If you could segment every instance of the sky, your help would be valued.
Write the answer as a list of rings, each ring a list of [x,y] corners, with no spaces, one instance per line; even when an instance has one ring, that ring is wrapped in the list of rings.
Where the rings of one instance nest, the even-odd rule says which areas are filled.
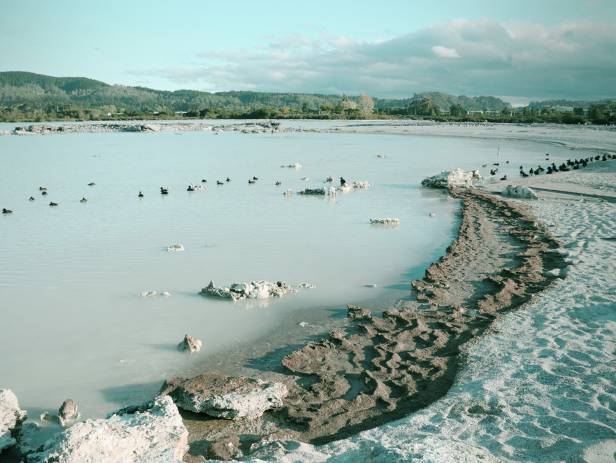
[[[122,85],[137,85],[166,90],[189,89],[210,91],[243,90],[290,92],[366,94],[379,97],[407,97],[421,91],[442,91],[455,94],[500,96],[515,103],[542,98],[594,99],[616,96],[616,0],[431,0],[279,1],[134,0],[130,1],[0,0],[0,71],[17,70],[59,76],[82,76]]]

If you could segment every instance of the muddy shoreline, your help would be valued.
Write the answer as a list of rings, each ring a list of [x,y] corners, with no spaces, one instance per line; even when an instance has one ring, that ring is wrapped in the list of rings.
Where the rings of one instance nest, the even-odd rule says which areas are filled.
[[[277,441],[294,440],[318,444],[328,443],[405,416],[428,405],[443,396],[452,385],[462,361],[461,349],[468,342],[484,333],[501,313],[518,308],[552,283],[567,264],[558,250],[559,244],[542,225],[536,221],[529,208],[477,189],[450,191],[462,201],[461,219],[457,237],[447,249],[446,254],[427,269],[424,278],[413,282],[411,289],[417,301],[401,301],[377,316],[368,309],[349,306],[346,323],[336,323],[328,335],[319,336],[299,348],[271,352],[258,373],[250,376],[285,384],[289,391],[281,408],[265,412],[261,418],[231,421],[183,411],[184,423],[188,429],[192,455],[206,455],[210,447],[226,442],[238,441],[241,455],[258,455],[259,451]],[[176,379],[170,393],[183,382]],[[197,377],[191,380],[193,385],[201,380]]]

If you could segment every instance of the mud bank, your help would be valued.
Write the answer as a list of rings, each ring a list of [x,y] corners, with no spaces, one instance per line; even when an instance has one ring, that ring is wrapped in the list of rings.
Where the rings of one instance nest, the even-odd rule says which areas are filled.
[[[281,408],[265,412],[261,418],[235,421],[216,419],[184,411],[184,421],[189,431],[192,455],[206,454],[207,448],[215,444],[239,438],[241,454],[256,456],[274,441],[293,440],[321,444],[342,438],[401,417],[426,406],[444,395],[451,386],[461,363],[460,349],[466,343],[485,332],[500,314],[518,307],[551,284],[566,264],[557,242],[523,204],[510,202],[476,189],[451,191],[462,203],[462,215],[458,237],[447,250],[447,254],[427,269],[424,278],[413,282],[412,287],[417,300],[400,302],[378,316],[365,309],[349,306],[346,324],[331,331],[328,335],[307,344],[282,358],[282,368],[258,376],[286,384],[289,392]]]

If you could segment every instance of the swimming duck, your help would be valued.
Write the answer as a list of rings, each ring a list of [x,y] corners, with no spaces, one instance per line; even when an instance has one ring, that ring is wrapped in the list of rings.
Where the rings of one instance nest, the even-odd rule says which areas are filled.
[[[230,182],[231,180],[228,176],[226,179],[226,182]]]
[[[163,187],[160,187],[160,193],[163,195],[167,195],[168,193],[168,189]]]
[[[40,193],[44,196],[47,195],[47,191],[44,190]]]
[[[80,201],[82,203],[83,203],[87,202],[87,198],[86,197],[82,197]]]
[[[499,179],[502,181],[507,180],[507,175],[505,174],[504,176]]]
[[[219,180],[217,180],[217,185],[224,185],[224,182],[223,182]]]
[[[3,208],[2,211],[3,214],[9,214],[13,213],[13,211],[5,208]]]
[[[188,193],[189,192],[191,192],[195,191],[193,186],[191,185],[190,184],[187,188]]]
[[[282,183],[280,181],[276,181],[275,184],[275,186],[280,186]]]
[[[253,184],[257,182],[254,180],[249,179],[248,182],[249,184]]]
[[[29,201],[33,201],[36,199],[32,196],[30,196]]]
[[[47,191],[47,187],[40,186],[39,189],[39,191]]]
[[[259,178],[255,176],[254,175],[252,179],[255,181],[259,180],[257,179]]]
[[[52,207],[58,206],[58,203],[52,202],[51,203],[50,201],[49,206]]]
[[[144,196],[142,192],[140,190],[138,196],[139,198],[143,198]]]
[[[202,183],[207,183],[207,180],[206,179],[202,179],[201,182]]]
[[[89,185],[87,186],[95,186],[95,182],[91,182],[87,184]]]

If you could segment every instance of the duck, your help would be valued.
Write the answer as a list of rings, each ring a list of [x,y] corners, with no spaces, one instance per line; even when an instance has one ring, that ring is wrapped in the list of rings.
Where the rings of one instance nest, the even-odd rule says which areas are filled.
[[[139,198],[143,198],[144,196],[142,192],[143,191],[139,191],[138,196]]]
[[[3,208],[2,210],[2,214],[9,214],[13,213],[13,211],[9,209]]]
[[[30,196],[29,201],[35,201],[35,198],[32,196]]]
[[[216,181],[217,185],[224,185],[224,182],[223,182],[219,180]]]
[[[201,182],[202,183],[207,183],[207,180],[206,179],[202,179]]]
[[[167,195],[168,193],[168,189],[163,187],[160,187],[160,193],[163,195]]]
[[[275,184],[275,186],[279,186],[283,183],[280,181],[276,181]]]
[[[504,176],[499,179],[502,181],[508,180],[507,179],[507,175],[505,174]]]
[[[84,203],[88,201],[86,197],[82,197],[80,201],[82,203]]]
[[[228,176],[226,179],[226,182],[230,182],[231,180]]]
[[[253,176],[252,180],[257,181],[258,179],[258,177],[254,176]]]
[[[95,186],[95,182],[91,182],[87,184],[89,185],[87,186]]]
[[[44,196],[47,195],[47,191],[44,190],[40,193]]]
[[[58,206],[58,203],[52,202],[51,203],[50,201],[49,206],[52,207]]]
[[[249,179],[248,182],[250,184],[255,184],[256,182],[255,180]]]
[[[39,191],[47,191],[47,187],[39,186]]]
[[[189,192],[191,192],[195,191],[194,187],[191,185],[190,184],[187,188],[188,193]]]

